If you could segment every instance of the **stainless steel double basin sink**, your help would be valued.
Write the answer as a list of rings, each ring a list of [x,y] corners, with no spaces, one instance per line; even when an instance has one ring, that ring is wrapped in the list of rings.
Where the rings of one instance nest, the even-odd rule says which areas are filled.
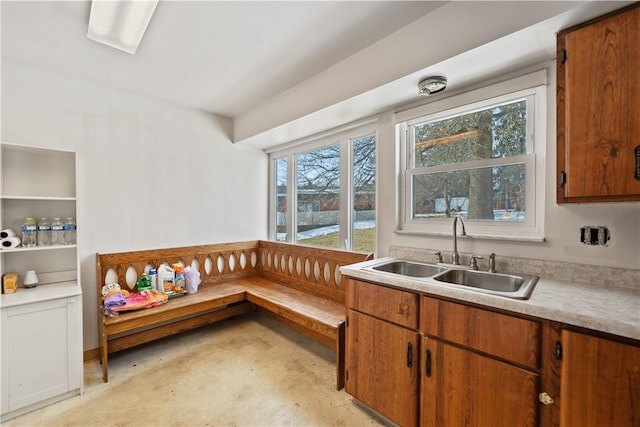
[[[494,273],[470,269],[460,266],[433,264],[403,260],[391,260],[382,263],[364,268],[365,270],[402,276],[423,280],[429,283],[448,286],[461,287],[468,290],[516,299],[529,299],[539,277],[525,274],[516,274]]]

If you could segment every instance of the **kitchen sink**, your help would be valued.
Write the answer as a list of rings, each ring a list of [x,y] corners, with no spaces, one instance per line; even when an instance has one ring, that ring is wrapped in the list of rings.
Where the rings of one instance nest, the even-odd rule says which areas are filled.
[[[518,275],[486,272],[473,270],[450,269],[433,277],[434,280],[451,284],[464,286],[473,288],[479,291],[521,299],[528,299],[537,281],[537,277],[528,275]]]
[[[371,267],[368,267],[372,270],[376,271],[392,273],[406,276],[417,277],[431,277],[446,270],[446,268],[440,266],[429,264],[400,260],[396,260]]]
[[[448,264],[432,264],[413,261],[395,259],[376,265],[365,267],[364,270],[385,274],[390,273],[394,275],[402,276],[444,286],[449,285],[466,289],[472,291],[490,294],[516,299],[529,299],[539,277],[529,275],[496,273],[474,270],[468,267]]]

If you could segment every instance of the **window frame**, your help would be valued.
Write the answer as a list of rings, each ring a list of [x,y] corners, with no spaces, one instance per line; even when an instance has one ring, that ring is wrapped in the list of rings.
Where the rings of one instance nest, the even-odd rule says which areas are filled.
[[[339,214],[340,222],[339,249],[351,250],[353,243],[353,231],[352,220],[355,214],[353,210],[353,179],[352,175],[353,149],[352,141],[369,136],[375,136],[376,154],[378,145],[377,124],[376,120],[363,122],[302,140],[292,142],[266,152],[269,156],[269,216],[268,235],[270,240],[276,240],[277,224],[276,161],[283,158],[287,159],[287,207],[286,242],[291,243],[297,243],[297,168],[296,161],[297,155],[336,145],[340,146],[340,187]],[[377,205],[377,178],[376,180],[376,207]],[[376,163],[376,177],[377,175],[377,161]]]
[[[396,136],[399,146],[398,196],[399,201],[396,234],[409,234],[447,236],[451,236],[451,222],[440,219],[413,218],[413,177],[427,173],[442,172],[523,163],[525,167],[526,220],[522,222],[465,219],[468,236],[477,238],[534,241],[544,241],[544,215],[545,197],[544,190],[547,104],[546,100],[547,80],[545,69],[440,100],[396,114]],[[503,158],[484,159],[444,165],[414,168],[414,152],[411,132],[415,125],[462,115],[523,99],[527,101],[527,129],[526,154]]]

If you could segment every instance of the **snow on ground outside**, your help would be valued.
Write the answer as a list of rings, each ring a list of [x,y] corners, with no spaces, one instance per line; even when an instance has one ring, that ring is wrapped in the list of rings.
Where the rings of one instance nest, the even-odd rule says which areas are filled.
[[[297,233],[298,240],[302,240],[314,237],[335,233],[339,232],[339,225],[330,225],[332,226],[320,227]],[[363,221],[356,221],[354,224],[354,229],[360,229],[375,228],[375,220],[365,220]],[[284,238],[284,233],[281,237]]]

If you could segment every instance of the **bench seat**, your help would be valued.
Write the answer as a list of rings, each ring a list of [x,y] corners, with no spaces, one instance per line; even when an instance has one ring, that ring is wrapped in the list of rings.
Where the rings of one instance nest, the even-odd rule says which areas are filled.
[[[260,311],[282,322],[304,334],[336,350],[337,376],[337,389],[344,387],[344,372],[345,320],[346,316],[344,304],[339,303],[286,286],[281,285],[263,277],[255,277],[249,280],[240,281],[246,288],[247,300],[256,305]]]
[[[137,288],[127,280],[133,272],[138,277],[152,266],[180,262],[198,269],[203,282],[196,293],[170,299],[167,303],[153,308],[121,313],[113,318],[102,314],[102,299],[98,300],[99,341],[99,356],[102,364],[104,382],[108,381],[108,356],[112,353],[255,310],[262,312],[336,350],[337,374],[337,389],[344,387],[344,366],[345,320],[344,291],[339,270],[341,266],[364,261],[369,255],[350,252],[266,241],[251,241],[95,255],[97,262],[98,292],[106,283],[127,284],[134,293]]]
[[[345,309],[344,305],[282,285],[261,277],[257,277],[239,282],[247,288],[247,300],[262,308],[300,324],[304,324],[309,329],[329,339],[326,345],[335,346],[336,330],[345,320]]]
[[[106,345],[100,347],[100,358],[103,365],[103,380],[108,382],[108,354],[123,350],[161,338],[179,333],[252,311],[252,304],[246,300],[245,288],[232,283],[221,283],[210,285],[202,286],[197,293],[171,299],[165,304],[148,309],[121,313],[114,317],[103,316],[102,337]]]

